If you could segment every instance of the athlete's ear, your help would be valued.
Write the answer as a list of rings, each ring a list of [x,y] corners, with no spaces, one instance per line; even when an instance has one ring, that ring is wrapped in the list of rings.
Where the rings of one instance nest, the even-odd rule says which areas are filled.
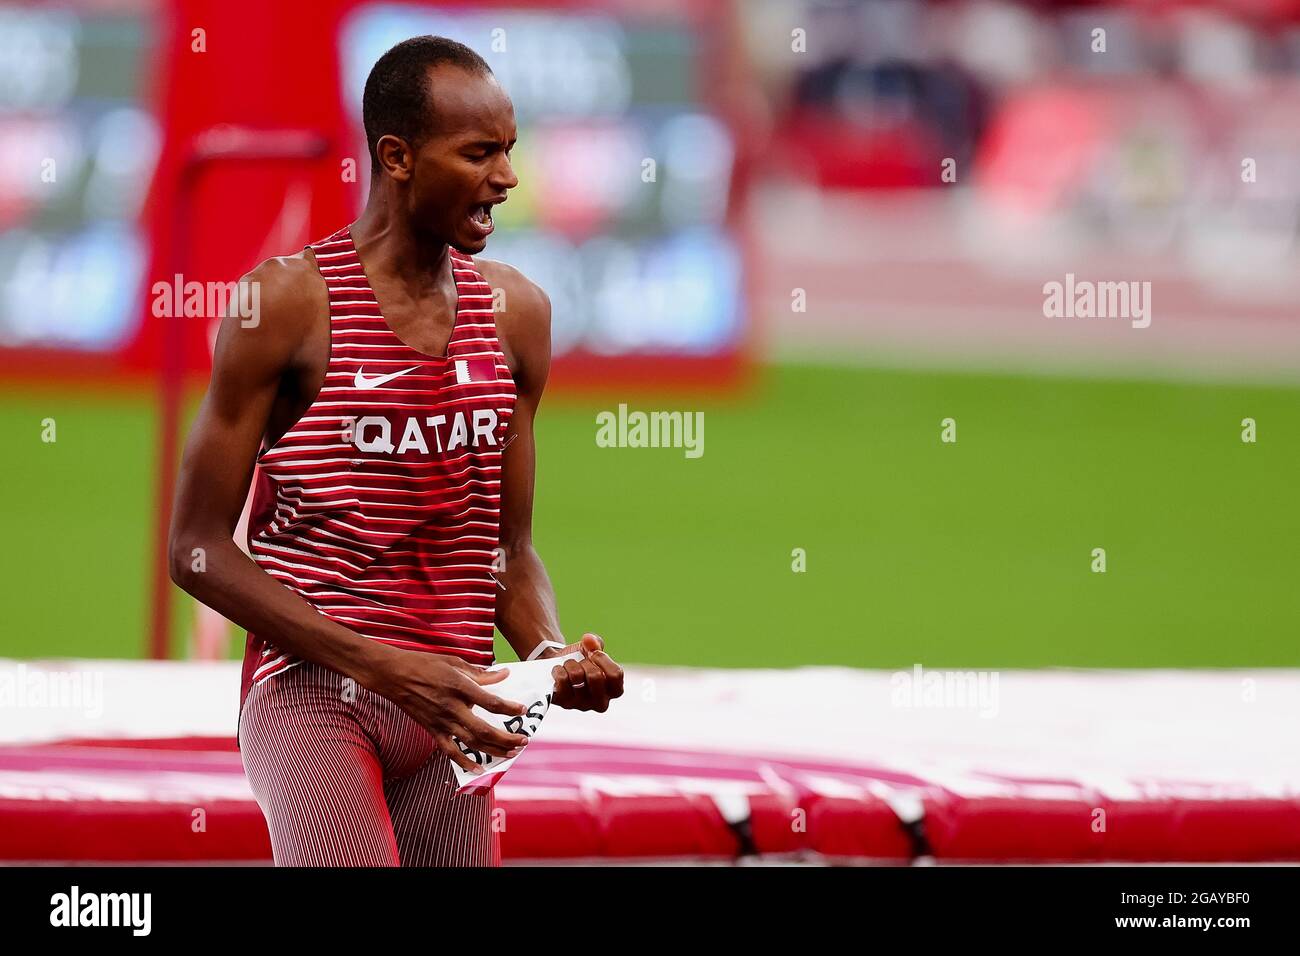
[[[410,179],[414,160],[413,152],[407,142],[401,138],[391,134],[385,134],[376,142],[376,156],[380,167],[386,175],[398,182],[405,182]]]

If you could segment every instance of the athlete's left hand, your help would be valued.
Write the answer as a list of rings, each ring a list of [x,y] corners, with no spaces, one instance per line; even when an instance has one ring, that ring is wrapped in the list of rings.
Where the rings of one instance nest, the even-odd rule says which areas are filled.
[[[603,639],[589,632],[578,642],[559,649],[551,648],[543,657],[557,657],[581,651],[585,659],[569,661],[554,667],[552,673],[556,683],[552,704],[571,710],[606,712],[610,701],[621,696],[624,691],[624,673],[622,668],[605,653]]]

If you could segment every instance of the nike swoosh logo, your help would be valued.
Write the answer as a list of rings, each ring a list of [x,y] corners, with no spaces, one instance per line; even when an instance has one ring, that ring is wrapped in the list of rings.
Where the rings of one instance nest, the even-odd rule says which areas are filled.
[[[362,369],[358,369],[355,374],[354,383],[355,388],[359,390],[368,390],[378,387],[420,367],[416,366],[410,368],[385,375],[368,378],[364,375]]]

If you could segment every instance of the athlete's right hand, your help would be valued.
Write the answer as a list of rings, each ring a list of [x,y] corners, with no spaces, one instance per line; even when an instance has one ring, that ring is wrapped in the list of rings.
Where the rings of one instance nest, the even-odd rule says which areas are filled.
[[[523,716],[527,711],[523,704],[502,699],[483,688],[506,678],[506,669],[491,671],[452,656],[413,651],[400,651],[381,688],[376,691],[391,700],[428,730],[438,746],[451,760],[470,771],[481,772],[482,768],[463,752],[453,739],[453,735],[470,748],[499,757],[515,757],[530,740],[524,734],[513,734],[492,726],[471,712],[476,704],[491,712],[509,716]]]

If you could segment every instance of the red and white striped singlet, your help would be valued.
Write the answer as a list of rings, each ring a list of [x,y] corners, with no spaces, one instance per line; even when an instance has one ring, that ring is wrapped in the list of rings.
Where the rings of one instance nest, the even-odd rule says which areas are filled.
[[[515,404],[516,390],[496,335],[491,290],[468,255],[450,251],[458,298],[455,321],[445,357],[429,356],[400,341],[384,320],[347,228],[311,246],[328,288],[330,307],[330,354],[323,388],[298,422],[258,457],[258,478],[249,526],[248,549],[258,565],[325,615],[370,638],[404,648],[456,655],[473,663],[492,664],[496,582],[491,570],[498,542],[502,446]],[[300,662],[249,633],[244,663],[241,704],[252,686]]]

